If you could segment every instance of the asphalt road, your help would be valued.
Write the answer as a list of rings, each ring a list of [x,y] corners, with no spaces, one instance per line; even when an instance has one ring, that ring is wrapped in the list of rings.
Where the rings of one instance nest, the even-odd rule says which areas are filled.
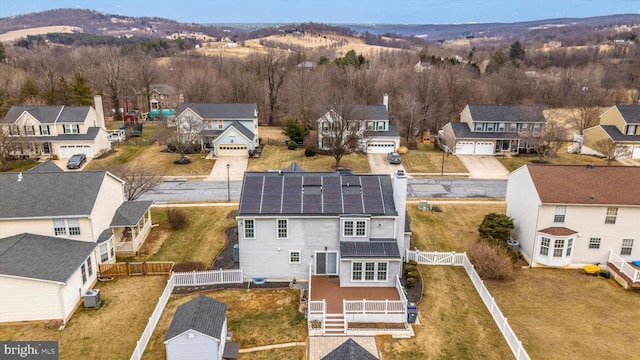
[[[507,180],[457,179],[409,179],[407,198],[505,198]],[[182,201],[225,201],[229,195],[231,200],[239,200],[241,185],[241,181],[230,181],[227,185],[227,181],[165,181],[157,186],[154,190],[144,194],[139,200],[152,200],[160,203]]]

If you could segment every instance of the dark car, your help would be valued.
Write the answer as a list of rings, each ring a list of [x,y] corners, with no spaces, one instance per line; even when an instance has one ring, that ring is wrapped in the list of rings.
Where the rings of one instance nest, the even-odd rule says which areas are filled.
[[[82,167],[82,166],[86,161],[86,155],[84,154],[76,154],[69,158],[67,165],[67,169],[78,169]]]
[[[401,162],[401,158],[399,153],[395,152],[389,152],[387,155],[387,159],[390,164],[400,164]]]

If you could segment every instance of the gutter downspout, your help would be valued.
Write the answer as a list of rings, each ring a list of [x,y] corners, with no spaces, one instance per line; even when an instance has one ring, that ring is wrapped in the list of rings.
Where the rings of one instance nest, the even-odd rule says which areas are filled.
[[[538,204],[538,211],[537,211],[535,224],[533,241],[532,244],[531,261],[529,265],[529,268],[533,268],[532,267],[534,260],[537,238],[536,233],[537,235],[537,228],[541,204]]]

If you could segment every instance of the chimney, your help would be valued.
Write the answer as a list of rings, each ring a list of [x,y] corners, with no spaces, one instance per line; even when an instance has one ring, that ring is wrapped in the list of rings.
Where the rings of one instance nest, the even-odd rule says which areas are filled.
[[[94,104],[96,112],[96,117],[97,117],[96,121],[95,126],[100,127],[106,130],[105,120],[103,106],[102,99],[100,95],[95,95],[94,98]]]
[[[388,112],[388,103],[389,97],[387,93],[385,93],[383,97],[383,104],[385,107]]]
[[[184,96],[183,94],[179,94],[179,97],[178,102],[180,103],[184,103],[185,101]]]
[[[395,175],[393,181],[393,197],[396,210],[398,214],[396,226],[396,233],[395,235],[401,255],[404,257],[409,247],[409,240],[405,244],[405,239],[404,235],[405,231],[406,211],[406,204],[408,180],[404,170],[398,170]]]

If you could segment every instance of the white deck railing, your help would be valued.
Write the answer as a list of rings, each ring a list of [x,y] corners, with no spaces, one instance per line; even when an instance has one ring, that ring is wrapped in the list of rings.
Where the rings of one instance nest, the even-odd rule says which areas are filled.
[[[449,261],[448,265],[455,266],[463,266],[472,283],[492,316],[499,330],[500,330],[512,352],[517,360],[530,360],[530,358],[520,341],[502,313],[494,299],[491,295],[465,253],[461,253],[421,252],[417,251],[407,251],[407,259],[412,259],[423,265],[447,265],[446,261]]]
[[[198,271],[189,272],[173,273],[175,280],[175,286],[190,286],[211,285],[231,283],[243,283],[243,274],[242,269],[230,270],[225,270],[221,269],[219,270]]]
[[[365,299],[361,300],[343,300],[344,314],[404,314],[406,310],[406,302],[399,300],[368,300]]]
[[[137,342],[133,352],[130,358],[132,360],[140,360],[145,349],[162,314],[170,296],[175,286],[185,286],[208,285],[226,283],[238,283],[237,279],[239,273],[239,283],[242,283],[242,269],[237,270],[214,270],[201,272],[185,273],[172,273],[162,294],[140,338]],[[223,281],[228,280],[227,282],[211,282],[219,279],[209,273],[225,273],[220,277]],[[194,281],[190,283],[186,279],[185,274],[189,276]],[[207,273],[203,276],[198,276],[202,273]],[[182,283],[177,283],[180,277]]]
[[[396,274],[396,288],[398,292],[400,295],[400,300],[405,302],[406,303],[408,302],[404,289],[398,276]]]
[[[632,266],[624,259],[619,256],[610,250],[610,254],[609,257],[608,262],[615,266],[619,271],[628,277],[633,283],[640,282],[640,270],[639,270]]]

